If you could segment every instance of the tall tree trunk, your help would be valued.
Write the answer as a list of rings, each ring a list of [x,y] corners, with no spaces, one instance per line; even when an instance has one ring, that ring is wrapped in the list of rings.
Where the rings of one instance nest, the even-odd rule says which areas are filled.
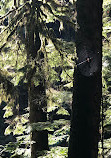
[[[30,124],[39,122],[43,122],[47,121],[47,116],[45,111],[41,108],[46,108],[47,106],[46,94],[45,90],[44,79],[42,79],[39,83],[38,87],[33,84],[33,80],[30,84],[29,89],[29,99],[30,115]],[[32,141],[31,148],[31,158],[37,158],[37,153],[38,151],[47,150],[48,148],[48,131],[46,130],[42,131],[32,130],[31,137],[31,143]]]
[[[29,62],[35,64],[34,68],[30,72],[27,77],[28,77],[28,95],[29,101],[28,99],[29,109],[29,115],[30,125],[34,123],[43,122],[47,121],[47,116],[46,111],[47,105],[45,81],[45,77],[43,68],[44,64],[44,55],[42,52],[38,51],[40,49],[41,45],[41,40],[40,40],[38,28],[36,19],[34,18],[35,14],[34,9],[35,9],[34,4],[35,1],[33,1],[33,6],[31,12],[31,17],[28,23],[26,29],[26,40],[27,58],[27,62]],[[38,151],[47,150],[48,148],[48,131],[46,130],[42,131],[32,130],[31,135],[31,158],[37,158],[37,153]],[[34,82],[35,81],[35,77],[39,85],[36,86]],[[37,16],[39,16],[38,14]]]
[[[102,67],[102,0],[78,0],[77,3],[77,15],[78,27],[79,27],[76,34],[76,44],[78,60],[77,63],[77,67],[75,68],[74,77],[74,87],[73,96],[72,111],[72,115],[70,135],[69,146],[68,157],[71,158],[97,158],[98,156],[98,150],[99,132],[100,114],[100,110],[102,90],[102,73],[101,75]]]
[[[36,64],[35,62],[35,66],[30,75],[28,84],[29,86],[28,85],[29,106],[30,109],[29,114],[30,119],[30,124],[39,122],[43,122],[47,121],[47,116],[46,112],[47,111],[42,110],[45,109],[46,110],[47,106],[46,92],[45,81],[44,77],[45,78],[43,70],[43,64],[40,62],[44,60],[44,57],[42,53],[42,55],[37,52],[39,50],[40,46],[40,39],[38,31],[37,33],[37,29],[36,27],[36,32],[35,34],[36,38],[34,39],[35,43],[34,46],[32,40],[31,42],[31,49],[30,52],[32,52],[31,56],[34,60],[36,56],[36,53],[38,53],[38,57],[37,59],[39,64]],[[31,158],[37,158],[37,153],[38,151],[47,150],[48,148],[48,132],[47,130],[41,131],[33,130],[31,134]],[[37,72],[37,81],[39,84],[37,87],[34,83],[34,78],[36,75]],[[33,39],[33,35],[31,33],[31,35]],[[31,51],[32,49],[32,47],[34,52]],[[35,52],[34,50],[35,47]],[[30,57],[30,54],[29,55]]]

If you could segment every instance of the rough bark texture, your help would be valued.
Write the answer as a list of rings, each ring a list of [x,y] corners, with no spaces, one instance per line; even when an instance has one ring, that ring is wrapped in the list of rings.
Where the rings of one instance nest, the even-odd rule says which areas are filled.
[[[29,81],[29,89],[28,93],[29,97],[29,102],[30,114],[29,112],[30,118],[30,124],[39,122],[43,122],[47,121],[47,117],[46,112],[44,112],[42,108],[46,109],[47,107],[46,93],[45,90],[46,90],[45,87],[44,73],[42,69],[42,63],[39,61],[43,61],[43,59],[42,57],[38,55],[38,61],[41,64],[35,65],[35,67],[32,71],[30,75],[31,75]],[[31,144],[31,158],[37,158],[37,153],[38,151],[47,150],[48,148],[48,131],[41,131],[34,130],[31,134],[31,142],[35,142]],[[38,74],[37,77],[38,77],[37,80],[39,84],[40,85],[36,86],[35,87],[34,80],[33,76],[34,77],[36,73]],[[37,51],[37,49],[36,47],[35,55],[33,52],[31,57],[34,59],[36,55]],[[39,35],[37,39],[39,45],[40,41],[38,40],[40,40]],[[37,38],[37,31],[36,33],[35,32]],[[41,48],[37,46],[37,45],[35,46],[39,48]],[[37,44],[35,41],[34,47],[36,43]],[[39,72],[36,72],[37,71]]]
[[[28,94],[29,96],[29,106],[30,110],[29,113],[30,119],[30,124],[39,122],[43,122],[47,121],[47,116],[45,111],[43,111],[44,108],[46,110],[47,107],[46,92],[44,76],[44,71],[43,73],[42,66],[43,66],[41,62],[39,61],[43,61],[43,57],[42,59],[41,56],[37,55],[39,56],[38,61],[41,64],[35,65],[35,67],[32,71],[29,78]],[[33,130],[31,134],[31,140],[32,144],[31,145],[31,158],[37,158],[37,153],[38,151],[47,150],[48,148],[48,131],[41,131]],[[35,87],[34,80],[33,76],[34,77],[36,73],[38,74],[36,78],[39,84],[40,85],[36,86]],[[37,51],[36,49],[35,54],[33,52],[31,57],[34,59],[36,55]],[[40,43],[40,39],[38,35],[38,40],[37,38],[38,43]],[[39,48],[41,47],[36,46]],[[36,34],[37,36],[37,31]],[[36,41],[35,43],[37,44]],[[36,72],[37,71],[39,72]]]
[[[38,29],[37,22],[39,15],[39,13],[35,12],[36,9],[34,5],[35,5],[35,1],[37,4],[37,1],[33,0],[33,5],[31,9],[31,14],[30,19],[27,25],[26,36],[26,40],[27,56],[27,60],[28,64],[32,67],[34,64],[34,68],[31,69],[33,70],[29,72],[27,76],[28,80],[28,95],[29,101],[28,99],[29,109],[29,115],[30,125],[32,125],[34,123],[43,122],[47,121],[47,116],[45,111],[47,107],[46,92],[45,83],[45,79],[43,67],[44,63],[44,57],[43,53],[38,51],[39,50],[41,46],[41,42]],[[31,158],[36,158],[38,157],[37,154],[38,151],[47,150],[48,148],[48,131],[46,130],[42,131],[32,130],[31,135]],[[38,83],[37,87],[34,82],[35,80],[35,78]],[[37,16],[37,19],[33,18],[35,17],[35,13],[37,13],[36,18]],[[28,63],[33,63],[33,65],[32,65]]]
[[[30,114],[30,124],[39,122],[43,122],[47,121],[47,117],[45,112],[42,109],[42,107],[47,107],[46,97],[45,88],[45,87],[42,82],[41,84],[40,82],[39,86],[35,87],[35,85],[33,85],[33,82],[31,86],[30,84],[29,94],[30,94],[29,98]],[[37,158],[37,153],[38,151],[47,150],[48,148],[48,132],[47,130],[41,131],[33,130],[31,134],[31,140],[32,142],[34,141],[31,146],[31,158]]]
[[[71,158],[97,158],[98,152],[99,131],[100,113],[100,109],[102,89],[102,77],[101,73],[102,67],[102,0],[78,0],[77,3],[77,18],[79,27],[76,34],[76,44],[78,60],[77,66],[74,73],[74,88],[72,108],[72,113],[71,128],[70,135],[69,148],[68,157]]]

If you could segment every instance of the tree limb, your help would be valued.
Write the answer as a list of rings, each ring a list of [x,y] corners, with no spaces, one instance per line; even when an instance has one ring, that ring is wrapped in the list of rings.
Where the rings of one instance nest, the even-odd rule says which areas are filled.
[[[26,4],[29,4],[29,2],[26,2],[25,4],[17,8],[14,8],[8,11],[4,16],[0,17],[0,21],[7,17],[8,15],[14,11],[18,11],[22,9]]]
[[[9,39],[15,32],[19,24],[23,18],[22,16],[21,18],[16,24],[14,28],[8,36],[5,43],[0,47],[0,52],[1,52],[3,48],[4,48],[7,43]],[[24,14],[24,16],[25,16],[25,15]]]
[[[0,69],[0,84],[3,84],[3,88],[7,95],[10,94],[12,97],[16,90],[17,93],[17,88],[15,88],[13,83],[9,81],[11,80],[7,79],[9,78],[8,73],[7,71]]]

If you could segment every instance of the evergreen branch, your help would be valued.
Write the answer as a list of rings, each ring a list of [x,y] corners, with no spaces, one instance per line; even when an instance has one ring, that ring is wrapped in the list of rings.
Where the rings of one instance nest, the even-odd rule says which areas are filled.
[[[70,20],[69,17],[65,16],[63,16],[55,15],[55,17],[59,19],[60,20],[61,20],[68,25],[72,26],[74,29],[76,25],[75,21]]]
[[[66,23],[71,26],[75,28],[75,24],[76,26],[75,21],[73,16],[73,19],[68,16],[67,11],[68,13],[70,9],[71,12],[71,8],[66,5],[68,3],[66,3],[62,5],[61,5],[59,1],[57,5],[57,2],[56,4],[54,0],[48,0],[46,1],[50,3],[50,5],[46,4],[43,5],[46,6],[49,11],[51,10],[51,14],[52,13],[57,19],[61,20],[65,23]],[[52,10],[54,10],[58,13],[63,13],[63,15],[58,14],[54,14],[54,12]],[[60,12],[59,10],[57,11],[58,6],[60,8],[61,8]],[[65,9],[66,10],[63,9],[62,11],[63,6]],[[51,8],[50,6],[51,4]]]
[[[8,11],[4,16],[0,17],[0,21],[7,17],[8,15],[15,11],[19,11],[26,5],[30,3],[28,2],[25,3],[25,4],[17,8],[13,8],[13,9]]]
[[[43,1],[34,1],[32,2],[33,6],[37,6],[37,8],[41,8],[39,7],[42,6],[44,4]]]
[[[43,13],[44,12],[40,9],[39,8],[40,13],[46,18],[47,18],[47,15]]]
[[[13,21],[16,17],[16,14],[12,19],[9,25],[2,31],[1,31],[0,35],[4,33],[3,32],[7,31],[9,29],[11,29],[9,28],[13,25]]]
[[[53,16],[54,14],[50,6],[51,5],[49,5],[45,3],[44,5],[43,3],[44,8],[46,8]]]
[[[0,48],[0,52],[1,54],[1,50],[6,46],[6,41]]]
[[[61,50],[59,46],[58,48],[58,44],[61,42],[57,40],[54,36],[51,30],[51,34],[49,29],[48,31],[47,29],[48,33],[49,34],[47,34],[49,39],[51,39],[53,44],[55,48],[59,53],[62,61],[62,66],[64,65],[63,62],[63,57],[64,59],[63,54]],[[67,72],[64,67],[63,68],[68,77],[73,81],[73,79]]]
[[[65,72],[69,78],[73,81],[73,77],[70,76],[67,72],[64,66],[63,67],[64,63],[63,65],[63,57],[64,59],[63,54],[61,50],[62,49],[59,49],[56,42],[55,41],[54,39],[53,41],[52,41],[56,49],[59,53],[62,61],[62,67]]]
[[[40,16],[42,23],[41,22],[42,26],[41,28],[45,28],[43,30],[39,30],[45,37],[50,39],[51,40],[52,40],[53,45],[54,43],[55,48],[59,53],[62,60],[62,66],[63,64],[63,57],[64,59],[62,51],[60,48],[60,41],[58,41],[55,37],[55,35],[53,29],[49,29],[49,31],[46,25],[42,19],[42,17]],[[64,70],[68,77],[72,80],[74,79],[66,72],[65,68],[64,67]],[[69,20],[66,16],[65,21],[64,19],[62,15],[61,18],[63,20],[64,20],[65,22],[66,18],[69,23]],[[58,18],[60,17],[58,16],[57,16]],[[72,23],[71,21],[70,23]]]
[[[14,8],[13,9],[7,12],[4,16],[0,17],[0,21],[1,20],[5,18],[11,13],[16,10],[18,9]]]
[[[67,72],[65,68],[63,67],[64,72],[64,70],[67,76],[73,81],[73,77],[70,76]],[[63,66],[63,65],[62,65]]]
[[[54,2],[56,1],[53,0],[46,0],[46,4],[48,1],[55,10],[59,7],[61,7],[61,6],[58,2],[58,4]]]
[[[25,15],[29,15],[25,12],[25,15],[23,13],[24,13],[24,11],[16,15],[12,19],[9,25],[3,31],[1,31],[0,36],[4,32],[11,28],[10,27],[12,27],[17,21],[21,15],[23,16],[23,15],[25,16]]]
[[[0,68],[0,84],[3,84],[3,88],[7,94],[8,95],[9,93],[12,97],[14,92],[15,94],[15,90],[17,93],[17,89],[15,88],[13,83],[9,81],[8,77],[9,79],[8,72],[4,70],[2,70]]]
[[[17,23],[13,30],[11,32],[8,36],[5,43],[0,47],[0,52],[1,52],[3,48],[4,48],[10,38],[15,32],[18,26],[22,19],[22,17]]]

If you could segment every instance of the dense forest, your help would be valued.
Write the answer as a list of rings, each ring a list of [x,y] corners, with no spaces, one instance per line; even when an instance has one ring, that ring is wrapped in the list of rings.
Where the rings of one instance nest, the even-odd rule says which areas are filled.
[[[0,158],[83,158],[111,158],[111,0],[90,0],[90,2],[87,0],[1,0],[0,3]]]

